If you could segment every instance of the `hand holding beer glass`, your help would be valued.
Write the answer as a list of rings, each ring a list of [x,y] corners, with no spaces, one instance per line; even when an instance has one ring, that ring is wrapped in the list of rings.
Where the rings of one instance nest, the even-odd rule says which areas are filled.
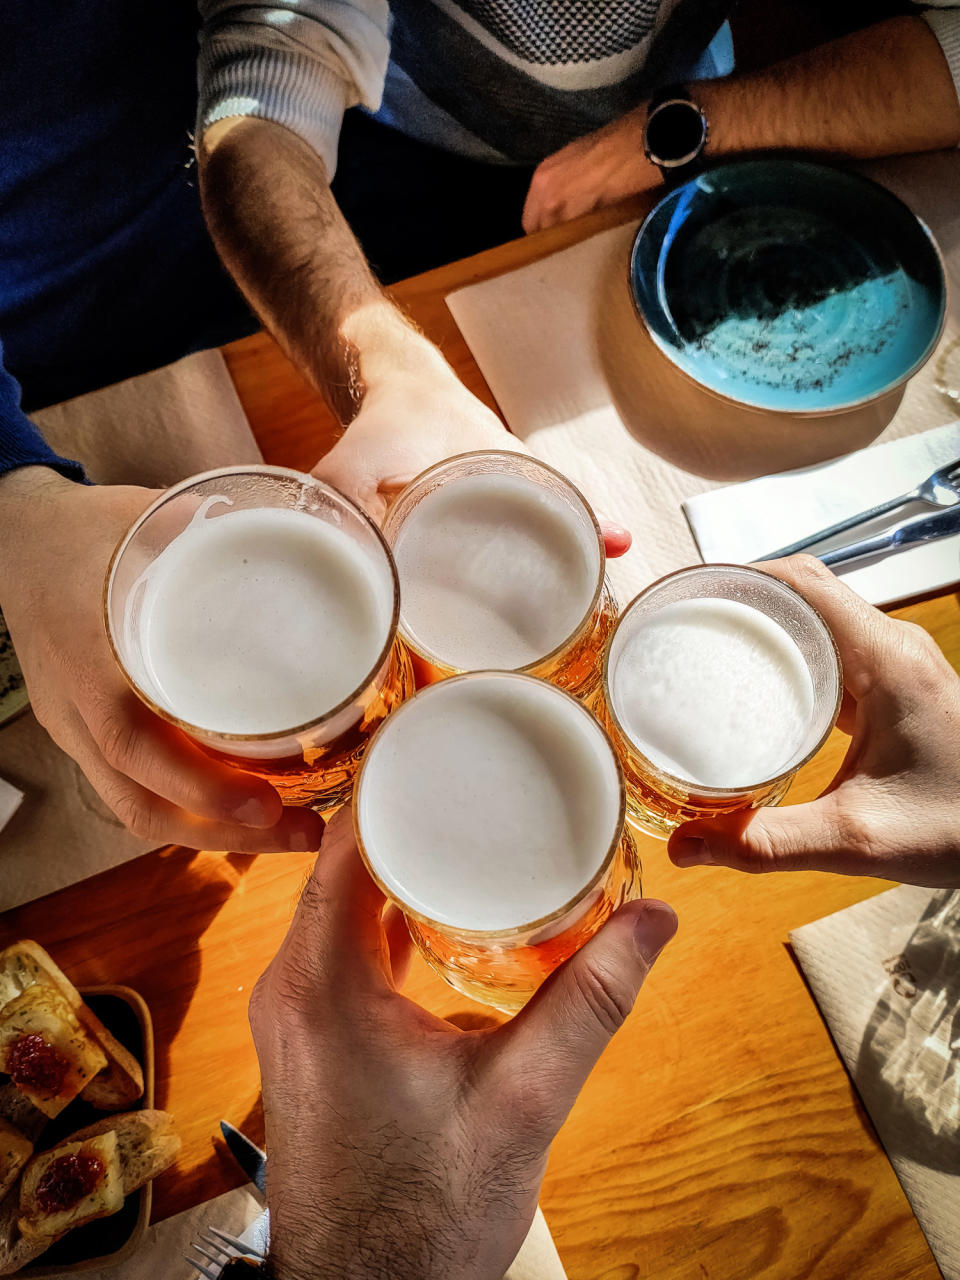
[[[596,517],[578,490],[558,472],[525,454],[492,450],[460,455],[427,469],[401,493],[387,515],[383,530],[395,556],[401,589],[400,636],[418,664],[421,682],[473,670],[513,670],[539,676],[582,698],[590,698],[600,686],[602,653],[618,610],[605,574],[604,542]]]
[[[383,724],[370,744],[358,777],[353,803],[358,843],[369,871],[383,892],[403,911],[416,944],[430,965],[458,991],[505,1011],[518,1010],[553,970],[580,948],[624,901],[640,896],[640,871],[633,840],[624,827],[624,791],[615,753],[601,725],[583,704],[542,680],[511,672],[477,672],[449,679],[422,690]]]
[[[627,607],[610,640],[604,664],[604,698],[600,710],[619,753],[627,788],[627,821],[638,830],[664,838],[684,821],[781,803],[798,769],[819,751],[837,720],[843,693],[842,671],[835,641],[821,615],[791,586],[757,569],[729,565],[706,565],[680,570],[653,583]]]
[[[207,753],[271,782],[285,803],[331,810],[348,800],[359,759],[374,729],[413,688],[410,662],[396,639],[399,599],[395,567],[379,531],[363,513],[335,490],[312,477],[281,468],[241,466],[203,474],[168,489],[134,524],[115,553],[105,587],[106,626],[116,657],[135,693],[158,715],[188,735]]]

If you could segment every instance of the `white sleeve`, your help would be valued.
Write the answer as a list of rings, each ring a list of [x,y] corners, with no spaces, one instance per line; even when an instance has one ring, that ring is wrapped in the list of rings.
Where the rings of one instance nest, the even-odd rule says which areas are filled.
[[[947,61],[958,96],[960,99],[960,2],[956,0],[922,0],[924,17],[940,44]],[[914,3],[921,3],[921,0],[913,0]]]
[[[199,95],[197,137],[214,121],[235,116],[252,116],[280,123],[299,135],[320,155],[332,179],[336,164],[338,138],[344,110],[360,103],[374,110],[379,106],[389,54],[387,0],[277,0],[263,5],[242,0],[198,0],[202,22],[198,71]]]

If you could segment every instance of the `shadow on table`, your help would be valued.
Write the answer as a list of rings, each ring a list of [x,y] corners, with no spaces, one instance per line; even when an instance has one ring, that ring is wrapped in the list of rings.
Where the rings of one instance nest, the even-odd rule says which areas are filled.
[[[902,952],[884,961],[888,977],[863,1037],[853,1077],[868,1112],[874,1117],[883,1117],[883,1143],[891,1158],[905,1157],[929,1169],[960,1175],[960,894],[946,890],[933,898]]]
[[[904,394],[903,387],[864,407],[824,417],[807,417],[753,410],[708,393],[681,373],[655,346],[635,312],[629,290],[628,259],[617,255],[608,262],[596,324],[600,354],[613,403],[628,432],[643,446],[682,470],[716,481],[735,482],[790,469],[811,466],[867,446],[880,435],[893,418]]]

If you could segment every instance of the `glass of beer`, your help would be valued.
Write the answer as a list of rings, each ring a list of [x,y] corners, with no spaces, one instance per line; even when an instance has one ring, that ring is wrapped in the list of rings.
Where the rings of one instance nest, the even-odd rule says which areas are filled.
[[[823,618],[800,594],[779,580],[754,568],[719,564],[687,568],[654,582],[629,605],[617,624],[604,660],[604,697],[600,710],[621,759],[627,791],[627,821],[636,829],[665,839],[683,821],[780,803],[796,773],[821,748],[836,722],[843,694],[842,670],[835,642]]]
[[[167,490],[133,525],[112,557],[105,589],[105,625],[118,662],[133,690],[152,711],[184,732],[208,753],[272,783],[286,804],[309,805],[324,813],[348,800],[359,760],[372,732],[414,687],[410,661],[398,640],[399,588],[391,554],[375,524],[339,492],[306,474],[272,466],[239,466],[197,475]]]
[[[623,901],[640,895],[640,870],[634,843],[624,824],[625,797],[619,765],[607,734],[583,703],[542,680],[511,672],[478,672],[451,678],[422,689],[378,730],[363,761],[353,801],[358,844],[372,877],[404,914],[413,940],[429,964],[452,986],[474,999],[508,1012],[518,1010],[552,971],[584,944]]]
[[[394,552],[401,588],[400,634],[414,658],[419,684],[474,670],[514,670],[539,676],[586,700],[599,691],[603,648],[616,620],[617,606],[605,577],[605,553],[599,526],[583,495],[560,473],[526,455],[508,451],[482,451],[454,457],[426,470],[399,495],[385,520],[384,533]]]

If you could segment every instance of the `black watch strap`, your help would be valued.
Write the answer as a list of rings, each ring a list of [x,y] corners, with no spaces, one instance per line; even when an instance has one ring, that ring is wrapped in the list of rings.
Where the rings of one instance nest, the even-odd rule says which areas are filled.
[[[684,101],[693,103],[693,99],[684,85],[675,84],[661,87],[654,92],[648,103],[648,117],[659,107],[670,101]]]

